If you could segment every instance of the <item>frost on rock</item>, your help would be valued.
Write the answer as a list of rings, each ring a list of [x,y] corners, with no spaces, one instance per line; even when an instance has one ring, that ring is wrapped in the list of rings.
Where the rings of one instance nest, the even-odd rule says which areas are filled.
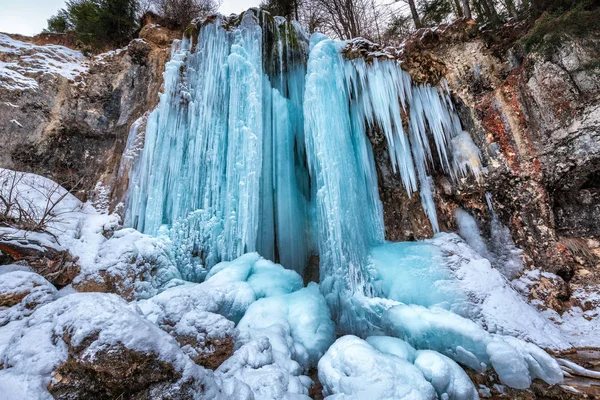
[[[127,228],[115,232],[112,237],[100,245],[94,263],[83,269],[80,274],[73,282],[73,286],[76,290],[84,292],[94,291],[115,293],[128,300],[147,298],[156,294],[173,279],[181,279],[179,272],[170,259],[169,248],[162,240],[143,234],[133,229]]]
[[[57,290],[53,285],[41,276],[32,272],[15,270],[3,273],[3,267],[0,265],[0,328],[12,321],[18,320],[28,316],[41,306],[55,300],[57,296]]]
[[[0,393],[11,398],[34,398],[39,399],[66,398],[74,395],[78,397],[117,397],[124,394],[139,394],[145,397],[163,398],[174,391],[187,393],[192,398],[215,398],[218,393],[211,376],[207,371],[193,363],[181,350],[173,338],[145,319],[136,308],[115,295],[85,293],[64,297],[36,310],[25,323],[16,329],[0,357],[3,368],[0,372]]]

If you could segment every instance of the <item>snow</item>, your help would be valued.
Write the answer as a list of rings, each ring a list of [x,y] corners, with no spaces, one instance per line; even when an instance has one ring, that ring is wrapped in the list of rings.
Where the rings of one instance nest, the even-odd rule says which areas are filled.
[[[23,204],[28,204],[33,214],[38,220],[56,203],[51,212],[51,217],[48,221],[47,232],[29,232],[21,231],[11,228],[0,228],[0,232],[7,234],[4,240],[29,240],[33,246],[37,244],[57,250],[68,250],[74,258],[78,258],[78,263],[83,270],[94,265],[96,256],[101,245],[107,240],[103,233],[114,231],[119,222],[119,217],[115,215],[100,214],[90,203],[83,203],[65,189],[51,180],[35,174],[18,172],[0,168],[0,189],[6,195],[12,186],[12,181],[17,182],[13,191],[13,196]],[[39,250],[44,251],[41,246]]]
[[[330,317],[329,310],[317,284],[312,283],[307,287],[286,295],[275,296],[261,299],[250,305],[246,313],[237,326],[240,331],[240,341],[245,342],[264,335],[268,337],[273,347],[273,351],[281,354],[282,358],[295,360],[306,373],[310,367],[315,367],[320,358],[335,340],[335,326]]]
[[[32,272],[21,271],[12,269],[14,271],[0,273],[0,327],[8,323],[15,320],[21,319],[33,313],[39,307],[56,299],[57,295],[57,290],[53,285],[41,276]],[[20,299],[15,305],[14,299]]]
[[[323,394],[329,399],[359,399],[363,398],[376,399],[394,399],[428,400],[437,398],[435,390],[418,369],[410,362],[394,355],[382,353],[373,347],[367,342],[355,336],[348,335],[340,338],[333,344],[319,362],[319,379],[323,386]]]
[[[554,323],[562,336],[566,340],[575,347],[583,348],[588,347],[600,347],[600,318],[600,298],[597,285],[584,285],[572,292],[573,305],[561,314],[537,301],[534,300],[533,304],[537,305],[541,310],[541,314]],[[554,280],[561,279],[553,274],[536,269],[528,271],[520,277],[511,282],[523,295],[528,296],[533,285],[543,279]],[[584,311],[583,304],[588,304]]]
[[[3,53],[4,59],[13,60],[9,62],[0,62],[0,87],[10,90],[35,90],[39,89],[38,83],[35,78],[41,75],[49,74],[55,76],[61,76],[69,80],[73,80],[88,70],[88,64],[86,59],[80,51],[72,50],[66,47],[57,45],[50,45],[40,46],[14,39],[5,34],[0,34],[0,53]]]
[[[29,266],[16,264],[9,264],[7,265],[0,265],[0,275],[15,271],[18,271],[33,272],[33,271]]]
[[[463,294],[450,309],[463,317],[472,319],[489,332],[513,336],[532,342],[544,348],[563,350],[572,347],[551,320],[541,314],[520,295],[497,269],[493,268],[488,260],[483,258],[455,234],[442,233],[425,242],[438,246],[445,253],[445,264],[454,277],[453,285]]]
[[[160,321],[175,318],[179,319],[192,310],[201,310],[219,314],[232,321],[239,322],[250,305],[260,298],[285,294],[299,290],[302,286],[302,280],[294,271],[286,270],[281,266],[263,259],[255,253],[249,253],[231,262],[223,262],[214,267],[204,283],[196,284],[187,283],[181,286],[172,287],[153,297],[139,302],[142,312],[152,321]]]
[[[439,353],[428,350],[421,350],[416,352],[416,357],[414,364],[421,372],[428,381],[432,384],[440,398],[454,399],[458,400],[469,399],[474,400],[478,399],[477,392],[470,379],[463,369],[459,365],[449,358]]]
[[[286,400],[309,400],[307,389],[310,385],[310,378],[291,374],[277,363],[272,346],[267,338],[263,337],[245,344],[239,349],[216,370],[215,377],[224,381],[239,385],[243,382],[248,386],[256,399],[275,400],[281,399]]]

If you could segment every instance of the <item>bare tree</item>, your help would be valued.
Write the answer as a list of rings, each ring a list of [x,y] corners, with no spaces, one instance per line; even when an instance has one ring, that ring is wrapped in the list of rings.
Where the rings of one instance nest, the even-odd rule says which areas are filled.
[[[37,182],[31,179],[27,179],[27,174],[10,170],[0,169],[0,227],[4,227],[33,232],[44,232],[53,235],[49,230],[50,225],[61,221],[62,216],[75,211],[75,209],[64,209],[61,203],[71,193],[60,185],[51,181]],[[81,181],[74,186],[79,186]]]
[[[472,18],[471,10],[469,2],[469,0],[462,0],[462,7],[464,15],[465,18],[470,19]]]
[[[413,21],[416,29],[418,29],[422,27],[421,21],[417,10],[416,4],[414,0],[404,0],[408,3]]]
[[[304,0],[301,4],[300,17],[301,21],[312,31],[318,30],[341,39],[349,39],[357,37],[363,37],[368,39],[379,40],[381,35],[380,30],[383,12],[375,0]]]

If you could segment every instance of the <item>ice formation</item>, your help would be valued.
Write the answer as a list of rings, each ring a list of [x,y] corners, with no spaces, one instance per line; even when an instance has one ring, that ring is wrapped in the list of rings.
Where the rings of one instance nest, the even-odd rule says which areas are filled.
[[[302,272],[308,257],[306,207],[308,191],[308,177],[304,164],[303,126],[302,107],[304,84],[304,43],[294,24],[267,19],[265,14],[257,14],[263,19],[264,33],[253,10],[244,14],[238,27],[230,32],[225,29],[220,19],[201,28],[197,43],[193,44],[195,37],[174,44],[172,60],[166,65],[165,88],[158,107],[148,118],[144,147],[133,170],[127,223],[141,231],[156,235],[164,224],[170,227],[184,278],[198,281],[200,271],[211,267],[220,261],[233,259],[247,252],[258,251],[267,258],[281,260],[286,267]],[[275,35],[273,48],[263,48],[263,34]]]
[[[221,315],[238,324],[240,343],[235,355],[217,371],[217,376],[234,378],[249,385],[253,393],[268,398],[307,393],[306,370],[320,360],[326,393],[353,395],[360,390],[387,390],[381,397],[414,394],[415,398],[470,398],[476,395],[455,361],[477,370],[494,367],[504,383],[514,387],[526,387],[536,376],[553,384],[563,378],[555,361],[527,340],[557,348],[569,347],[545,319],[528,306],[493,267],[455,235],[439,234],[427,243],[386,243],[378,178],[368,132],[373,131],[385,138],[394,172],[399,175],[409,196],[417,193],[434,231],[439,232],[430,174],[434,166],[455,180],[471,175],[479,181],[483,173],[477,146],[462,128],[443,81],[439,87],[415,83],[394,59],[347,59],[342,53],[347,44],[315,33],[309,41],[299,26],[254,9],[231,21],[218,18],[201,26],[197,35],[175,43],[164,75],[166,83],[157,108],[149,115],[143,132],[143,120],[133,126],[128,142],[123,173],[129,171],[130,183],[125,224],[170,243],[172,257],[184,280],[203,283],[183,284],[139,303],[145,316],[159,325],[171,315],[185,315],[195,310]],[[383,389],[364,384],[357,378],[364,369],[374,368],[397,384]],[[320,285],[303,288],[302,274],[311,256],[319,257]],[[321,359],[337,333],[392,335],[406,340],[340,338]],[[530,319],[520,323],[497,306],[500,298]],[[252,379],[267,372],[280,383],[265,388]],[[356,366],[354,378],[342,379],[341,365],[346,362]],[[488,258],[483,240],[472,244]],[[401,347],[411,360],[396,355]]]
[[[513,279],[520,273],[523,268],[523,263],[521,259],[521,255],[522,251],[515,246],[507,227],[503,225],[493,208],[491,195],[488,191],[486,194],[486,199],[491,217],[489,229],[489,239],[485,240],[482,236],[476,221],[467,211],[460,209],[455,209],[455,215],[460,234],[467,242],[472,247],[481,255],[490,260],[501,273],[509,279]]]

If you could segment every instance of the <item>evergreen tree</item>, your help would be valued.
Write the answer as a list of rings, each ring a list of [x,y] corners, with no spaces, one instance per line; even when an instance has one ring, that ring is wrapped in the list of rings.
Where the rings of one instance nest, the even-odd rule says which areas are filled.
[[[129,42],[137,28],[136,14],[138,7],[138,0],[67,0],[66,9],[61,9],[57,14],[48,20],[48,31],[59,32],[74,31],[78,39],[84,46],[86,50],[97,51],[107,47],[122,46]]]

